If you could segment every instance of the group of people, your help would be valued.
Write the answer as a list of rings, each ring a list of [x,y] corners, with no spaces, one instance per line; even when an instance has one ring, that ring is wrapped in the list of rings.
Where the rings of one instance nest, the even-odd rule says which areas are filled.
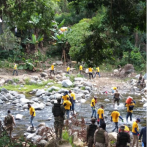
[[[102,104],[101,106],[97,111],[96,113],[96,110],[97,96],[94,96],[94,97],[91,101],[92,114],[91,117],[92,124],[87,128],[87,137],[88,147],[93,147],[93,143],[95,146],[96,147],[107,147],[108,145],[108,136],[106,130],[105,132],[106,124],[104,120],[104,107]],[[128,134],[128,130],[130,129],[125,125],[121,126],[119,131],[118,125],[119,119],[120,118],[123,123],[123,119],[120,115],[117,108],[114,107],[114,111],[111,114],[111,122],[113,122],[115,126],[113,130],[111,131],[113,132],[116,130],[118,134],[117,138],[116,147],[127,147],[127,143],[130,143],[130,135]],[[146,147],[146,135],[145,130],[146,132],[146,127],[142,129],[140,135],[139,134],[139,130],[138,123],[140,123],[140,119],[138,117],[134,123],[133,121],[132,128],[133,140],[132,147],[134,147],[136,143],[136,147],[138,147],[138,140],[140,140],[143,134],[143,138],[142,141],[144,145],[144,147]],[[127,111],[126,120],[128,123],[128,119],[130,116],[130,121],[132,121],[132,117],[133,109],[135,105],[136,102],[134,101],[132,97],[129,96],[127,100],[125,101],[129,100],[131,102],[127,103],[125,103],[126,108],[127,106]],[[118,88],[113,88],[117,91],[114,94],[114,101],[115,103],[117,97],[118,99],[120,95],[116,89]],[[96,120],[99,125],[99,128],[97,128],[95,124]],[[117,100],[118,104],[119,106],[119,100]],[[99,138],[98,140],[95,138]],[[128,128],[128,129],[124,129],[127,128]],[[102,130],[104,131],[99,131]],[[138,137],[139,135],[139,139]]]

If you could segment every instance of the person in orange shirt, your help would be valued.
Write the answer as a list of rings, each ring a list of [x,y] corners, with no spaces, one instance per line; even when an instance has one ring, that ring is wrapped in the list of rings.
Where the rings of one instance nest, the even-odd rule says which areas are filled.
[[[36,115],[35,110],[29,103],[28,106],[30,113],[30,122],[32,126],[31,128],[34,129],[33,120]]]
[[[52,72],[55,76],[54,69],[54,64],[51,65],[50,75],[50,77]]]

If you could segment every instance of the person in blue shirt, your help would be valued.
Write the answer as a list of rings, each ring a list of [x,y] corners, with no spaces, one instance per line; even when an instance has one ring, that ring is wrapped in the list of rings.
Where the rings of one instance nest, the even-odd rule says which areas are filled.
[[[141,140],[142,135],[143,136],[142,141],[144,145],[144,147],[146,147],[146,127],[142,128],[139,136],[139,140]]]

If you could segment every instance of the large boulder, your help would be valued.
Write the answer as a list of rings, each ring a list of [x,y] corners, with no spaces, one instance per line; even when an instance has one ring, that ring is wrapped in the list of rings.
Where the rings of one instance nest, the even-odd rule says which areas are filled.
[[[38,97],[45,93],[46,91],[43,89],[39,89],[36,93],[37,98]]]
[[[0,99],[3,101],[8,101],[8,100],[4,95],[0,94]]]
[[[123,68],[120,73],[120,76],[123,77],[128,76],[126,75],[130,74],[134,72],[134,66],[131,64],[126,64]]]
[[[58,65],[63,65],[63,62],[61,61],[56,61],[55,63]]]
[[[118,69],[114,69],[113,74],[117,76],[119,75],[119,70]]]
[[[15,116],[16,121],[17,120],[22,120],[23,116],[24,115],[18,114]]]
[[[32,108],[33,106],[35,110],[40,110],[44,109],[45,105],[46,104],[40,103],[41,104],[37,103],[33,103],[35,104],[32,104]]]
[[[68,87],[72,86],[73,83],[69,80],[63,80],[62,83],[63,88],[64,87]]]

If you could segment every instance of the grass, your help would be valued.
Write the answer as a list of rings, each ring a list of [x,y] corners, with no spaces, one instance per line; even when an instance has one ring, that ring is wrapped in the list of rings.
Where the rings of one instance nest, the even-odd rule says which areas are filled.
[[[76,147],[75,146],[73,143],[73,139],[71,135],[70,137],[67,131],[68,130],[64,130],[62,134],[62,137],[63,139],[68,141],[72,146],[72,147]]]

